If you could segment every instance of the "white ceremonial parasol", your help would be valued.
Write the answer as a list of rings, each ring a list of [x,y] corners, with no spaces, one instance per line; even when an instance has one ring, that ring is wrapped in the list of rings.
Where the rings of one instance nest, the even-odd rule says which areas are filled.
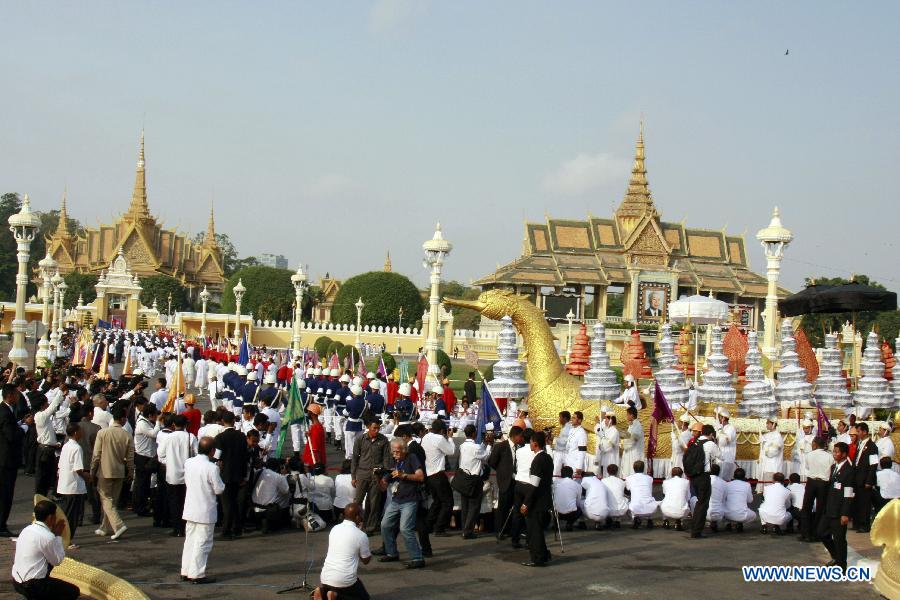
[[[729,314],[728,304],[720,300],[698,294],[681,298],[669,304],[668,311],[669,319],[674,322],[683,323],[704,324],[709,325],[727,321]],[[695,338],[695,388],[698,380],[698,370],[697,366],[698,352],[698,344]]]

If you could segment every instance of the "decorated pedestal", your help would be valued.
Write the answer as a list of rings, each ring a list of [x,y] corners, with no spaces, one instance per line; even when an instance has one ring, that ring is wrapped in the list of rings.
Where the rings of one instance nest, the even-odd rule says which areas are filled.
[[[586,326],[582,324],[577,334],[576,334],[572,348],[569,354],[569,362],[566,366],[567,373],[581,377],[588,369],[589,365],[588,361],[590,352],[589,339],[586,333]]]
[[[659,353],[657,360],[660,367],[654,374],[656,380],[665,397],[670,404],[684,404],[688,402],[689,391],[685,384],[684,373],[678,368],[678,357],[674,353],[675,343],[671,336],[671,326],[668,322],[662,326],[662,337],[659,343]]]
[[[734,403],[736,399],[736,391],[732,385],[732,376],[728,371],[728,358],[723,352],[722,334],[719,328],[711,325],[711,353],[706,360],[707,368],[703,376],[703,382],[698,388],[698,399],[702,402],[717,404],[727,404]]]
[[[782,347],[780,356],[781,366],[777,374],[777,385],[775,389],[775,397],[782,407],[799,407],[810,406],[812,395],[812,385],[806,380],[807,372],[800,364],[800,358],[796,350],[796,344],[790,319],[784,319],[781,328],[782,337],[781,342]]]
[[[777,403],[775,399],[772,383],[766,379],[764,370],[761,364],[761,353],[759,349],[756,331],[749,331],[748,336],[748,351],[745,358],[746,364],[745,377],[746,383],[742,391],[742,400],[739,405],[738,414],[744,417],[752,416],[766,418],[777,414]]]
[[[498,335],[497,351],[499,360],[493,366],[494,379],[489,382],[491,393],[497,398],[515,399],[527,396],[529,387],[527,382],[524,378],[524,369],[518,358],[518,350],[516,342],[516,333],[510,316],[504,316],[501,320],[501,330]]]
[[[853,402],[854,406],[865,409],[874,409],[878,408],[889,409],[895,405],[895,399],[889,388],[888,382],[883,376],[885,367],[883,362],[877,334],[873,331],[868,335],[861,365],[862,376],[858,382],[858,388],[853,394]]]
[[[580,394],[583,399],[599,401],[616,399],[620,393],[620,388],[616,374],[610,367],[610,360],[606,346],[605,328],[600,322],[594,325],[594,334],[591,342],[590,369],[584,373],[584,382],[580,389]]]
[[[847,382],[842,373],[842,363],[840,351],[837,347],[837,334],[826,334],[825,339],[825,346],[822,352],[822,360],[820,364],[820,373],[815,383],[815,398],[823,408],[841,409],[845,410],[851,406],[852,398],[847,388]]]

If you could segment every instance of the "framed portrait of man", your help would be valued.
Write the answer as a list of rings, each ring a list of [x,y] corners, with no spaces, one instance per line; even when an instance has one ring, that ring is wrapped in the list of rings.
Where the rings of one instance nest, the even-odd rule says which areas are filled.
[[[643,282],[639,284],[637,315],[639,321],[658,321],[667,319],[667,310],[670,299],[670,285],[663,283]]]

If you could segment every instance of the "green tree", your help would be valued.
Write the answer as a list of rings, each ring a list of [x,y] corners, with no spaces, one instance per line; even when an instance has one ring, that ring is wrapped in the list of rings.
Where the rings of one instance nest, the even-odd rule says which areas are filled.
[[[450,357],[443,350],[439,349],[437,351],[437,362],[440,369],[444,377],[449,377],[452,371],[452,363]]]
[[[139,301],[146,306],[151,306],[155,298],[158,303],[158,307],[161,312],[168,310],[168,297],[171,292],[172,299],[172,312],[183,311],[191,308],[187,289],[175,279],[166,275],[155,275],[140,279],[142,290]]]
[[[336,297],[332,313],[332,322],[355,325],[357,320],[356,302],[361,297],[365,305],[361,321],[363,325],[388,327],[397,325],[400,307],[402,307],[404,327],[420,321],[424,308],[424,304],[420,292],[408,278],[398,273],[377,271],[373,271],[352,277],[343,283]]]
[[[900,330],[900,314],[896,311],[860,311],[853,315],[846,313],[824,313],[803,315],[801,319],[801,325],[814,348],[824,346],[824,334],[831,332],[838,332],[845,321],[854,320],[857,330],[862,332],[863,338],[874,326],[882,338],[887,340],[889,344],[893,346]],[[806,278],[806,285],[811,285],[814,280],[817,285],[842,285],[850,282],[850,280],[839,278],[818,277],[814,279]],[[866,275],[858,275],[854,278],[856,283],[882,289],[887,289],[882,285],[873,281]]]
[[[351,343],[346,345],[342,345],[337,351],[339,360],[340,360],[342,365],[347,356],[350,355],[351,351],[353,352],[353,364],[351,368],[355,369],[356,365],[359,361],[360,355],[359,349],[354,347]]]
[[[84,303],[88,304],[93,302],[96,298],[96,291],[95,287],[98,281],[98,275],[94,274],[80,273],[73,272],[65,276],[64,279],[67,286],[66,292],[63,300],[63,304],[66,308],[70,308],[75,305],[80,294]]]
[[[344,347],[344,345],[341,341],[333,340],[329,345],[326,351],[326,356],[329,357],[333,354],[338,353],[340,349]]]
[[[397,366],[396,360],[390,353],[386,352],[381,352],[380,356],[384,363],[386,371],[388,374],[392,373]],[[377,371],[377,361],[374,369]]]
[[[236,308],[235,300],[232,289],[240,280],[246,289],[242,302],[241,309],[242,314],[252,313],[255,319],[282,321],[293,321],[293,308],[295,297],[295,291],[290,279],[293,273],[289,270],[262,266],[254,266],[239,269],[226,281],[222,296],[221,311],[234,315]]]
[[[441,282],[441,293],[443,297],[467,300],[476,300],[481,292],[476,288],[467,286],[457,281]],[[477,330],[480,324],[481,314],[477,311],[471,309],[455,307],[450,307],[450,311],[454,316],[454,329]]]
[[[320,358],[325,358],[327,354],[328,347],[333,341],[330,337],[326,336],[321,336],[316,339],[313,345],[314,349],[318,354]]]

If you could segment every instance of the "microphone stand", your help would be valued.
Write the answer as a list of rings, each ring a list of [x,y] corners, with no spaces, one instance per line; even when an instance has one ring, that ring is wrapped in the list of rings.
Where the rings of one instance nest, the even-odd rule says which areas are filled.
[[[308,581],[310,571],[314,561],[310,556],[309,533],[309,527],[304,527],[304,533],[305,557],[306,567],[304,572],[302,578],[283,589],[276,592],[276,594],[283,594],[300,590],[310,591],[315,589]],[[301,497],[305,497],[307,501],[307,516],[312,509],[309,495],[315,485],[315,473],[309,481],[310,489],[304,493],[298,476],[295,476],[295,484],[301,489]],[[310,452],[315,464],[315,453],[312,447],[311,440],[309,434],[308,427],[301,429],[310,447]]]

